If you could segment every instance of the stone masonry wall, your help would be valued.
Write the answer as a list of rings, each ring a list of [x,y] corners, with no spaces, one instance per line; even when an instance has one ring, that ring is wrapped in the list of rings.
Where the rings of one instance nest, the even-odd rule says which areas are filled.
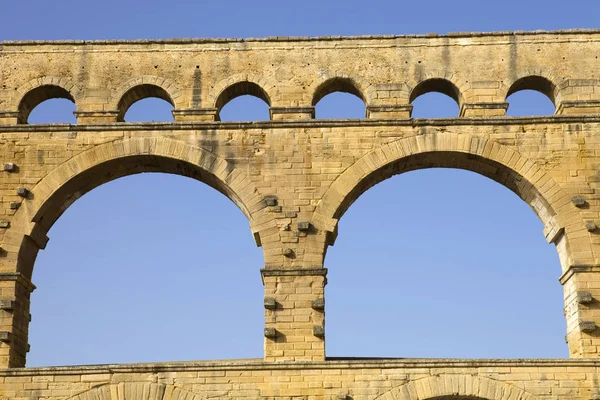
[[[462,396],[488,399],[595,398],[600,395],[597,385],[600,338],[600,199],[598,195],[600,155],[600,82],[599,77],[600,31],[464,34],[406,37],[225,39],[103,42],[25,42],[0,44],[0,190],[0,369],[0,399],[196,399],[213,397],[311,399],[421,399]],[[562,268],[569,351],[574,360],[329,360],[325,354],[324,288],[326,284],[325,253],[339,235],[337,222],[363,191],[396,174],[431,167],[461,168],[487,176],[517,193],[543,221],[546,240],[556,245]],[[48,230],[72,202],[88,191],[113,179],[139,172],[165,172],[188,176],[215,188],[240,207],[249,220],[249,231],[264,251],[265,265],[255,266],[265,285],[265,353],[262,361],[24,369],[28,348],[29,296],[34,287],[31,278],[37,252],[46,246]],[[364,120],[314,120],[314,105],[335,90],[355,94],[366,103]],[[555,102],[556,114],[548,117],[505,118],[507,95],[526,89],[538,90]],[[219,110],[232,99],[249,93],[269,103],[271,121],[220,123]],[[461,110],[456,119],[411,120],[412,100],[432,90],[454,97]],[[66,98],[76,103],[77,124],[30,125],[26,122],[33,107],[50,98]],[[174,123],[122,123],[130,105],[146,97],[160,97],[173,104]]]

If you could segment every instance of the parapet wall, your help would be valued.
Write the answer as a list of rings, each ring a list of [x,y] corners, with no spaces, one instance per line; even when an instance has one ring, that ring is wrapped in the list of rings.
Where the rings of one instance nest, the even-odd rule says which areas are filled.
[[[518,90],[533,89],[544,93],[555,102],[558,114],[597,112],[600,102],[598,67],[600,31],[565,31],[555,32],[475,34],[457,34],[445,36],[412,36],[234,39],[143,41],[5,42],[0,47],[0,67],[2,83],[0,90],[0,116],[7,123],[25,123],[32,108],[47,98],[60,97],[71,99],[77,104],[77,115],[80,123],[121,121],[129,106],[139,99],[150,96],[162,98],[173,104],[175,118],[179,121],[216,120],[224,103],[240,95],[249,94],[262,98],[271,106],[272,119],[312,118],[316,102],[332,91],[348,91],[365,100],[369,117],[410,117],[412,100],[425,92],[436,91],[448,94],[458,102],[463,116],[500,116],[505,114],[507,96]]]

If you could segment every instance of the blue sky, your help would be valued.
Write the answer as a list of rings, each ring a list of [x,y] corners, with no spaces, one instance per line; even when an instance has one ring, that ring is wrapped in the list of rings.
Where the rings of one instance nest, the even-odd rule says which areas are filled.
[[[509,190],[486,178],[467,171],[434,169],[410,172],[385,181],[364,193],[341,219],[338,240],[327,254],[326,327],[328,356],[526,358],[524,357],[567,357],[559,260],[553,245],[545,243],[542,224],[530,208]],[[48,247],[38,255],[33,278],[38,288],[32,295],[29,366],[262,357],[263,291],[259,272],[263,262],[261,249],[255,247],[246,219],[233,203],[206,185],[183,177],[161,174],[144,174],[117,179],[92,191],[74,203],[50,230]],[[192,37],[251,37],[285,35],[342,35],[584,28],[597,27],[598,4],[588,1],[510,1],[372,1],[305,1],[296,3],[277,1],[170,1],[106,1],[98,2],[29,0],[4,4],[0,40],[50,39],[122,39]],[[365,105],[349,95],[331,94],[318,103],[318,118],[363,117]],[[258,99],[238,98],[223,108],[222,120],[267,119],[267,107]],[[511,96],[510,115],[552,114],[553,105],[539,93],[520,93]],[[415,100],[414,117],[456,116],[456,105],[443,95],[430,94]],[[170,106],[160,100],[150,99],[137,102],[126,115],[126,121],[169,121]],[[43,103],[31,114],[29,123],[72,122],[72,104],[59,100]]]

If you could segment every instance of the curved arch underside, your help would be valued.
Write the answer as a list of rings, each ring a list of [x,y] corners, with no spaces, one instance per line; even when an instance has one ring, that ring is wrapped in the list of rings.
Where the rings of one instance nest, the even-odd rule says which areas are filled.
[[[78,394],[67,399],[70,400],[164,400],[175,399],[198,400],[204,400],[204,397],[187,390],[171,385],[167,385],[158,383],[138,382],[124,382],[115,384],[106,384]]]
[[[264,101],[269,106],[271,105],[271,101],[267,92],[259,85],[253,82],[247,81],[239,82],[230,85],[221,92],[216,100],[215,107],[217,110],[217,120],[220,120],[220,113],[223,107],[235,98],[247,95],[256,97]]]
[[[466,170],[474,172],[493,180],[511,190],[530,206],[543,222],[553,216],[555,212],[550,205],[530,183],[513,170],[495,161],[476,155],[465,153],[445,151],[439,152],[425,152],[402,158],[394,162],[390,163],[366,176],[362,181],[349,192],[334,214],[334,218],[340,218],[361,194],[377,184],[395,175],[416,170],[435,168],[453,168]]]
[[[25,95],[21,100],[19,104],[17,122],[20,124],[27,124],[29,116],[34,108],[46,100],[57,99],[67,99],[74,103],[76,101],[69,91],[57,85],[47,84],[35,88],[25,94]]]
[[[558,243],[563,228],[567,231],[585,229],[580,221],[566,225],[561,218],[561,213],[568,206],[570,201],[557,183],[534,163],[515,151],[491,140],[471,136],[467,134],[444,133],[409,137],[388,143],[366,155],[342,173],[323,195],[315,211],[315,221],[323,223],[330,236],[327,240],[328,244],[332,244],[337,233],[337,221],[360,195],[374,185],[396,174],[424,168],[454,168],[468,170],[485,176],[503,185],[515,193],[531,207],[541,220],[545,227],[544,232],[548,241]],[[589,248],[589,243],[580,242],[583,249]],[[568,260],[560,259],[564,266]],[[568,246],[564,240],[561,245]]]
[[[488,378],[471,375],[461,374],[453,374],[451,375],[442,375],[432,376],[408,382],[402,385],[396,387],[380,396],[377,397],[373,400],[429,400],[458,399],[473,400],[477,399],[494,400],[506,400],[510,399],[531,400],[538,399],[536,396],[514,385]]]
[[[166,90],[159,86],[151,84],[142,84],[133,87],[124,93],[122,97],[121,97],[117,106],[118,111],[117,122],[124,122],[125,115],[131,106],[138,101],[148,98],[158,98],[166,101],[174,107],[174,101]]]
[[[409,102],[412,103],[416,99],[421,96],[428,93],[435,92],[445,94],[451,98],[460,106],[462,99],[462,95],[457,86],[447,79],[439,78],[432,78],[420,82],[412,91],[409,98]]]
[[[18,250],[17,270],[30,277],[40,244],[39,240],[43,241],[47,232],[64,211],[76,200],[89,191],[103,184],[118,178],[139,173],[152,172],[171,173],[196,179],[216,189],[236,204],[251,222],[253,212],[259,209],[260,205],[250,205],[256,196],[254,188],[241,194],[243,188],[251,188],[252,184],[235,166],[207,151],[184,143],[164,138],[159,139],[137,138],[104,144],[80,154],[58,167],[45,178],[30,192],[28,201],[16,212],[10,232],[15,243],[23,241]],[[25,235],[25,239],[18,239],[18,235]]]
[[[365,103],[366,103],[365,96],[358,87],[358,86],[351,78],[341,77],[337,77],[329,79],[318,86],[313,95],[312,106],[316,106],[324,97],[332,93],[337,92],[348,93],[357,97]]]

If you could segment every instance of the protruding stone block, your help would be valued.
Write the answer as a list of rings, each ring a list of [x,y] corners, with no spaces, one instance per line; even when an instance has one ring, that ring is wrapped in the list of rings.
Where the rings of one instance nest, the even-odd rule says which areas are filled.
[[[290,248],[287,248],[283,250],[283,255],[288,258],[293,256],[294,255],[294,251]]]
[[[0,342],[4,342],[5,343],[10,342],[12,337],[12,333],[7,331],[0,331]]]
[[[12,298],[8,299],[0,299],[0,310],[9,311],[13,310],[15,307],[16,300],[15,298]]]
[[[272,207],[277,206],[278,200],[277,202],[277,197],[273,196],[265,196],[264,199],[266,205],[270,207]]]
[[[580,321],[579,325],[582,332],[592,332],[596,330],[597,328],[597,326],[595,322],[593,321]]]
[[[309,231],[311,226],[310,222],[298,222],[298,230],[302,232],[307,232]]]
[[[28,197],[29,191],[27,188],[23,187],[18,187],[17,190],[17,195],[24,198]]]
[[[4,163],[3,170],[9,172],[15,172],[16,170],[16,164],[12,162],[6,162],[8,163]]]
[[[577,294],[577,299],[578,303],[583,304],[588,304],[592,302],[593,300],[593,298],[591,293],[586,291],[578,291]]]
[[[275,328],[265,328],[264,331],[264,336],[267,338],[272,339],[276,338],[277,334],[277,332]]]
[[[314,299],[311,303],[311,307],[315,310],[320,311],[324,310],[325,306],[325,300],[322,298],[317,298],[319,299]]]
[[[324,326],[320,325],[316,325],[318,326],[313,326],[313,335],[317,337],[323,338],[325,335],[325,331]]]
[[[16,202],[12,201],[14,202],[10,202],[9,206],[11,210],[16,210],[20,207],[21,203],[20,202]]]
[[[587,202],[584,197],[580,196],[574,196],[571,200],[574,205],[579,208],[584,207],[587,203]]]
[[[264,308],[266,309],[273,310],[277,307],[277,303],[275,298],[271,297],[265,297],[264,300]]]
[[[0,228],[5,229],[10,227],[10,221],[6,220],[0,220]]]

